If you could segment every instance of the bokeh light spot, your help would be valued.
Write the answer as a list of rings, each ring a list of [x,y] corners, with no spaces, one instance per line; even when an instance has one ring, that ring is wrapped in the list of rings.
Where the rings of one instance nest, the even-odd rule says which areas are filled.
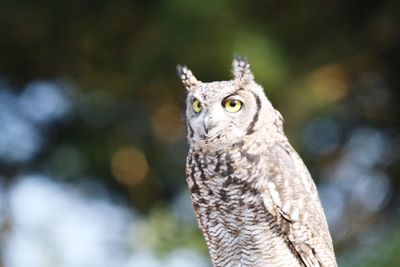
[[[303,133],[303,142],[309,152],[310,153],[315,156],[322,156],[328,154],[334,150],[338,145],[340,134],[340,130],[337,123],[333,120],[328,118],[320,118],[310,122],[305,129]]]
[[[152,126],[154,134],[156,137],[165,142],[174,142],[180,139],[183,135],[184,131],[179,109],[177,105],[173,103],[169,103],[160,106],[155,112],[152,117]]]
[[[336,64],[329,65],[323,66],[312,72],[309,78],[309,86],[313,93],[316,98],[323,102],[332,102],[341,99],[347,95],[349,84],[348,79],[345,71],[342,65]]]
[[[380,161],[387,159],[386,153],[388,149],[389,145],[387,145],[383,135],[380,131],[372,128],[361,128],[353,132],[346,146],[346,150],[347,149],[352,160],[357,163],[364,167],[371,167]]]
[[[390,196],[390,182],[386,174],[380,171],[372,171],[362,177],[360,177],[356,187],[354,187],[354,192],[353,197],[360,203],[364,210],[367,214],[379,212],[385,205],[387,201]]]
[[[91,267],[112,267],[121,266],[125,258],[121,252],[127,245],[126,235],[128,231],[128,221],[132,218],[133,212],[113,203],[107,199],[107,195],[100,194],[98,198],[82,194],[78,187],[71,187],[67,184],[54,182],[51,178],[41,174],[28,174],[20,177],[17,182],[11,185],[9,192],[9,200],[8,215],[13,225],[8,232],[4,233],[5,241],[0,248],[4,261],[4,266],[15,267],[30,266],[34,267],[47,266],[72,267],[84,266]]]
[[[63,117],[70,112],[71,108],[71,104],[65,94],[60,87],[53,83],[44,81],[35,81],[30,83],[23,92],[19,99],[19,104],[21,109],[25,114],[29,118],[35,122],[40,123],[47,123],[52,122]]]
[[[119,183],[127,185],[134,185],[139,183],[144,180],[145,177],[148,170],[148,165],[145,157],[143,153],[138,149],[134,147],[127,147],[118,150],[113,156],[111,163],[112,173]]]
[[[36,155],[42,147],[43,141],[42,135],[38,128],[30,121],[22,115],[16,104],[16,96],[7,91],[0,88],[0,160],[9,163],[19,163],[27,161]]]

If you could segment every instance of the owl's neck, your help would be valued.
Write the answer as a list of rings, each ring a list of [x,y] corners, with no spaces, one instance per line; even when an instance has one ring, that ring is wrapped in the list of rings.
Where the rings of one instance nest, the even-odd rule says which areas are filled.
[[[202,154],[212,154],[231,153],[239,151],[244,151],[253,152],[258,150],[258,147],[279,142],[287,142],[287,138],[285,136],[281,131],[277,132],[269,132],[264,129],[256,132],[253,134],[244,136],[243,138],[235,142],[227,144],[225,143],[201,143],[197,142],[193,143],[190,143],[190,150],[194,152],[198,152]]]

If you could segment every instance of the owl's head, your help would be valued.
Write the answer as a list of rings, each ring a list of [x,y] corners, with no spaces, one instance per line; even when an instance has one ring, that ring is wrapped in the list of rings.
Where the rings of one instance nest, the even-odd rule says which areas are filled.
[[[216,149],[222,149],[245,140],[246,138],[253,139],[258,135],[262,135],[267,138],[270,135],[275,135],[278,130],[281,131],[282,123],[280,114],[273,108],[270,102],[265,95],[263,88],[254,81],[254,76],[251,71],[250,66],[246,59],[241,57],[235,57],[232,65],[234,78],[229,81],[220,81],[207,83],[199,81],[186,66],[178,66],[178,74],[182,81],[188,92],[186,103],[186,113],[189,143],[193,147],[213,150]]]

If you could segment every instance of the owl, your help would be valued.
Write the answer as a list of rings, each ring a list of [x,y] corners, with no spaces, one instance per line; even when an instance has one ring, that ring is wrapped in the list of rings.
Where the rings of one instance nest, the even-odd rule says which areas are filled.
[[[289,143],[284,133],[282,116],[272,105],[266,96],[263,88],[254,81],[254,76],[246,59],[241,57],[235,57],[233,61],[233,80],[204,83],[198,80],[186,66],[178,66],[178,74],[187,90],[186,113],[189,148],[186,167],[187,179],[198,224],[205,238],[213,265],[217,267],[233,266],[238,267],[319,266],[324,267],[337,266],[333,249],[332,241],[316,187],[304,163]]]

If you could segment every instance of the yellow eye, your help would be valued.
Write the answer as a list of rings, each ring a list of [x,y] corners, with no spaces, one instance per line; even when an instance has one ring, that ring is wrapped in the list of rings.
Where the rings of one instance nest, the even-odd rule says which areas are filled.
[[[222,103],[224,108],[229,112],[234,113],[239,111],[242,107],[242,102],[240,100],[234,99],[227,99]]]
[[[199,100],[198,99],[194,99],[193,102],[193,109],[195,113],[199,113],[200,112],[202,108],[201,109],[201,104]]]

